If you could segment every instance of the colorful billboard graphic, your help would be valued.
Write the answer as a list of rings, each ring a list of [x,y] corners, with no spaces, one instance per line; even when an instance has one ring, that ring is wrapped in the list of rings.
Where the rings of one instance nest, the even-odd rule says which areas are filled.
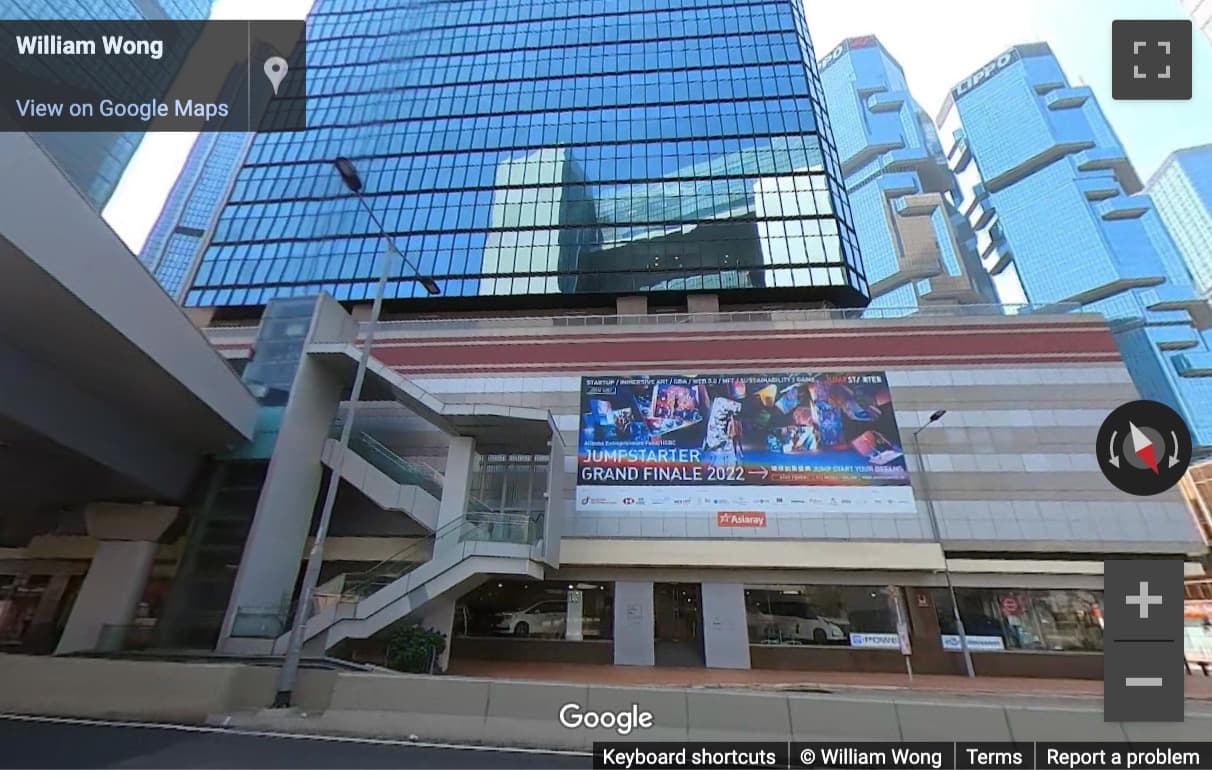
[[[577,493],[578,511],[658,511],[833,512],[849,510],[914,511],[913,494],[886,378],[882,372],[850,373],[604,377],[582,377]]]

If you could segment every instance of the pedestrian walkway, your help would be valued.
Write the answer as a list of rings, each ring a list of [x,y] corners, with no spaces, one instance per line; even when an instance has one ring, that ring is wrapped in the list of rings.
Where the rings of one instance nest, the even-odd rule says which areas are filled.
[[[1085,696],[1102,697],[1103,682],[1089,680],[995,677],[969,677],[950,675],[916,675],[911,682],[905,674],[802,671],[756,669],[742,670],[696,668],[654,667],[479,660],[452,660],[449,673],[488,678],[613,685],[691,687],[741,687],[757,689],[795,689],[833,691],[853,689],[896,690],[951,693]],[[1186,694],[1188,699],[1212,701],[1212,677],[1205,676],[1197,670],[1186,678]]]

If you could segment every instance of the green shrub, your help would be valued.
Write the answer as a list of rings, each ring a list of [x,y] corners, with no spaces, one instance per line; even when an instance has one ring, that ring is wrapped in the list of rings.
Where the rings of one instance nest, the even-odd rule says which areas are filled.
[[[413,625],[404,627],[392,634],[388,642],[386,653],[386,665],[396,670],[411,673],[432,673],[431,666],[436,666],[436,660],[446,648],[446,635],[439,631]]]

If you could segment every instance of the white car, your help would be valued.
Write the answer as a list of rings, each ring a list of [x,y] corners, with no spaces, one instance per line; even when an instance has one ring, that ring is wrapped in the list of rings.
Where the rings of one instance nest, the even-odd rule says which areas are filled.
[[[541,636],[564,636],[567,614],[567,599],[552,599],[538,602],[520,611],[504,614],[495,627],[498,632],[523,637],[536,635]]]
[[[780,643],[807,643],[824,644],[842,642],[848,637],[840,626],[820,617],[812,608],[800,602],[772,602],[749,613],[749,623],[751,636],[767,642]]]

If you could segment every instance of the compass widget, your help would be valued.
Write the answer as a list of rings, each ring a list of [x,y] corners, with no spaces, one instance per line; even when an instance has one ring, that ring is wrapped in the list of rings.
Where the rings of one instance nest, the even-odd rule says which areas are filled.
[[[1107,417],[1098,433],[1096,452],[1102,473],[1117,488],[1134,495],[1147,496],[1159,494],[1173,487],[1186,471],[1191,459],[1192,444],[1189,430],[1180,416],[1164,404],[1145,399],[1121,405]]]

